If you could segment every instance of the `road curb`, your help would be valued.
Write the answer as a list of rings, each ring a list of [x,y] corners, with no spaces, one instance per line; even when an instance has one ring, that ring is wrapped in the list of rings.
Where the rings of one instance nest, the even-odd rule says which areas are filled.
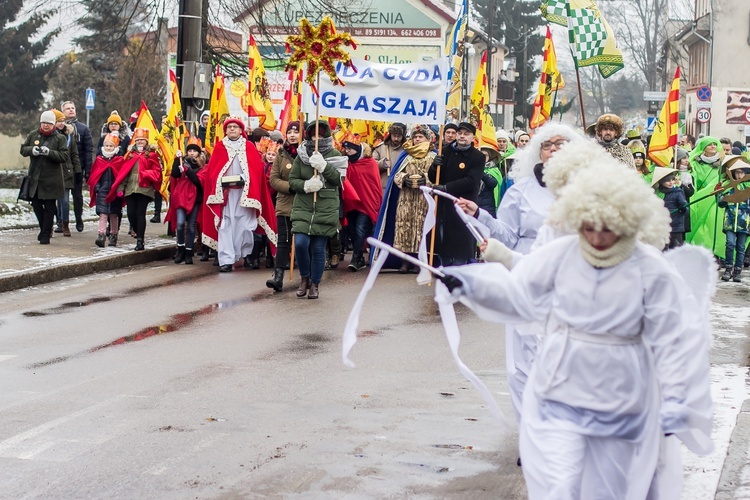
[[[715,500],[729,500],[734,499],[739,488],[743,487],[743,471],[747,465],[748,459],[748,450],[750,450],[750,399],[743,401],[741,409],[737,417],[736,424],[732,432],[726,457],[724,461],[721,474],[715,496]]]
[[[151,262],[171,258],[175,253],[175,245],[166,245],[161,247],[97,258],[84,262],[68,263],[31,271],[21,272],[11,276],[0,277],[0,293],[48,283],[126,267],[144,264]]]

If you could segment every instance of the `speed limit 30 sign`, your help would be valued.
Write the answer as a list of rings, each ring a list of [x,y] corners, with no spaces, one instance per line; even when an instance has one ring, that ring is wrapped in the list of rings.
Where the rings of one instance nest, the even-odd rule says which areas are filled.
[[[696,116],[696,120],[700,123],[707,123],[710,121],[711,117],[711,113],[710,109],[704,108],[702,108],[697,110]]]

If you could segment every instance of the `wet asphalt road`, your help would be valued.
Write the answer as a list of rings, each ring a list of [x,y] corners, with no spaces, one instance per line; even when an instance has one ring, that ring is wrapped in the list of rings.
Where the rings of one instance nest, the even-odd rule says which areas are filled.
[[[413,275],[381,275],[368,299],[352,357],[358,368],[346,369],[341,362],[341,331],[365,275],[340,269],[325,274],[319,301],[294,298],[294,286],[276,297],[263,284],[270,274],[266,269],[220,274],[208,263],[188,266],[163,263],[85,277],[0,295],[0,498],[97,498],[525,498],[525,487],[518,467],[515,430],[503,431],[491,418],[476,391],[459,374],[450,355],[430,288],[416,286]],[[457,311],[463,334],[462,359],[489,384],[507,416],[512,416],[504,375],[502,329],[480,322],[465,309]]]
[[[495,424],[475,390],[460,375],[451,358],[430,288],[416,286],[413,276],[381,275],[368,299],[352,357],[358,368],[346,370],[340,360],[340,338],[347,315],[366,275],[341,269],[325,273],[319,301],[294,298],[294,285],[278,296],[263,286],[270,273],[264,269],[220,274],[211,265],[177,266],[163,262],[116,272],[104,273],[0,295],[0,469],[0,498],[427,498],[524,499],[526,490],[516,460],[516,435]],[[750,431],[734,427],[740,406],[747,397],[748,336],[750,283],[720,284],[712,309],[714,340],[712,359],[716,454],[701,458],[684,453],[685,499],[712,498],[722,471],[747,467],[746,452],[725,460],[728,441]],[[508,417],[511,413],[504,374],[502,329],[479,322],[466,309],[456,310],[463,335],[461,357],[490,386]],[[733,492],[738,484],[723,484],[719,487]]]

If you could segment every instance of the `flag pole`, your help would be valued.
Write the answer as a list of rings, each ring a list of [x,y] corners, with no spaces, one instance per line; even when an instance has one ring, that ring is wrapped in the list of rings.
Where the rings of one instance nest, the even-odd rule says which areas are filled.
[[[579,100],[581,109],[581,115],[582,123],[584,130],[587,128],[584,104],[582,96],[582,91],[578,66],[576,61],[575,65],[577,82]]]
[[[434,259],[434,251],[437,228],[437,221],[435,226],[432,230],[430,248],[429,263],[432,267]],[[438,154],[442,156],[443,140],[444,124],[441,124],[439,129],[438,148]],[[435,182],[434,184],[436,185],[440,183],[441,165],[438,165],[436,171]],[[438,196],[434,194],[435,206],[435,217],[437,217],[437,208]]]

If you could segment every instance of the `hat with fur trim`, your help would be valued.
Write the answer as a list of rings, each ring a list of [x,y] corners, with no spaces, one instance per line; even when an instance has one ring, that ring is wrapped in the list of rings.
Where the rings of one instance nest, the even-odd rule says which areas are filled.
[[[663,181],[672,174],[676,174],[677,170],[672,168],[667,168],[658,166],[654,168],[651,184],[652,187],[655,187]]]
[[[569,126],[558,122],[548,122],[537,129],[529,144],[517,153],[513,166],[509,175],[514,179],[518,179],[532,175],[534,167],[541,162],[541,151],[542,143],[558,136],[567,138],[571,142],[582,141],[585,139],[575,131],[576,130]]]
[[[565,143],[549,160],[545,166],[543,173],[543,180],[547,188],[555,197],[559,196],[561,191],[575,176],[580,170],[592,167],[595,168],[602,161],[606,162],[612,158],[607,151],[589,138]]]
[[[611,113],[607,113],[600,116],[597,121],[595,129],[598,134],[601,131],[605,125],[610,126],[615,130],[616,137],[620,137],[623,132],[623,124],[622,119],[618,116]]]
[[[239,117],[233,116],[229,116],[231,117],[226,118],[222,125],[223,130],[225,134],[229,124],[233,123],[240,127],[242,132],[242,136],[246,138],[245,128],[245,124],[243,120]]]
[[[418,134],[424,136],[430,142],[434,136],[432,131],[428,125],[421,124],[417,124],[412,127],[410,135],[413,139],[414,134]]]

